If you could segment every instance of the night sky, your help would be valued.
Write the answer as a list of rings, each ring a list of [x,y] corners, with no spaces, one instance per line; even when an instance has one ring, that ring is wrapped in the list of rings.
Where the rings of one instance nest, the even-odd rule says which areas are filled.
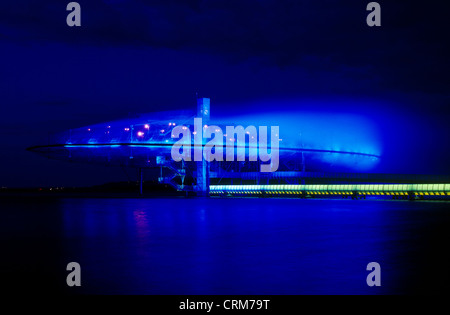
[[[0,2],[0,142],[0,185],[10,187],[49,186],[80,186],[127,180],[127,173],[120,169],[50,160],[26,151],[27,147],[46,143],[50,133],[153,111],[196,108],[196,93],[211,98],[212,112],[227,110],[248,112],[302,110],[330,113],[352,113],[371,118],[382,132],[384,143],[383,157],[393,173],[411,173],[450,174],[449,119],[450,115],[449,16],[443,1],[379,1],[382,9],[381,27],[368,27],[366,21],[368,1],[288,1],[282,0],[156,1],[98,0],[80,1],[82,27],[68,27],[66,23],[66,6],[70,0],[23,1]],[[135,172],[129,171],[128,176],[135,178]]]

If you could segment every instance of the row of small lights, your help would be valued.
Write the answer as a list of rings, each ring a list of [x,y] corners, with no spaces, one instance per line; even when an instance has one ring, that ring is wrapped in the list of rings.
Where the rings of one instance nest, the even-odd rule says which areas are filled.
[[[141,137],[144,136],[144,132],[140,131],[138,131],[137,134],[137,136]],[[150,129],[150,125],[149,124],[145,124],[144,127],[146,130]],[[124,130],[125,131],[127,132],[131,130],[130,129],[129,127],[125,127]],[[176,123],[169,123],[169,126],[176,126]],[[159,132],[163,133],[166,131],[163,129]],[[91,128],[88,128],[87,131],[90,132],[91,130]],[[107,129],[110,129],[111,127],[112,126],[107,126]],[[106,131],[106,133],[109,133],[109,131]]]
[[[137,134],[138,137],[142,137],[144,136],[144,132],[140,131],[138,131]],[[145,123],[144,128],[148,130],[150,127],[150,125],[146,124]],[[176,126],[176,123],[171,123],[170,121],[169,126]],[[130,128],[126,127],[125,129],[124,127],[124,131],[130,131]],[[237,141],[233,138],[228,139],[233,142]],[[185,130],[188,128],[184,126],[183,125],[182,129]],[[204,125],[204,129],[208,128],[208,125]],[[159,132],[163,133],[166,131],[163,129]],[[215,131],[220,133],[220,129],[216,129]],[[198,133],[195,131],[192,133],[195,135]],[[86,129],[90,132],[91,130],[90,128]],[[227,137],[227,133],[222,136]],[[108,129],[112,128],[110,127],[112,126],[107,126]],[[249,132],[248,131],[245,133],[249,135]],[[252,139],[254,139],[254,136],[252,136]],[[279,141],[282,141],[282,139],[279,139]],[[109,131],[106,132],[109,134]]]
[[[299,191],[265,191],[265,193],[270,194],[290,194],[323,195],[353,195],[353,192],[327,192],[305,191],[307,192]],[[410,192],[358,192],[356,193],[358,196],[365,195],[376,195],[397,196],[408,196]],[[227,192],[233,194],[262,194],[262,191],[244,191],[222,190],[213,190],[209,192],[212,194],[219,194]],[[426,195],[439,196],[443,196],[447,195],[450,196],[450,193],[440,192],[411,192],[412,194],[421,196]]]

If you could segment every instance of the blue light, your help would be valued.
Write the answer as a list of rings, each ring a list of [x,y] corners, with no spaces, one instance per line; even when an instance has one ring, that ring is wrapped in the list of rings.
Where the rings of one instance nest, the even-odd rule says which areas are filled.
[[[212,116],[207,125],[216,125],[225,131],[227,126],[280,126],[280,162],[283,163],[283,159],[291,159],[294,154],[297,162],[301,162],[304,153],[307,168],[312,171],[318,171],[325,166],[334,170],[349,171],[353,170],[364,171],[374,169],[379,162],[381,154],[381,143],[376,126],[372,121],[360,115],[313,112],[300,112],[268,112],[234,116],[228,115],[220,116]],[[171,126],[183,126],[193,132],[193,119],[195,115],[191,116],[181,112],[178,117],[174,114],[169,118],[158,120],[151,119],[153,113],[141,118],[120,120],[71,130],[69,140],[67,132],[62,137],[62,143],[80,148],[117,148],[121,147],[125,150],[116,150],[113,154],[122,155],[127,158],[131,153],[124,148],[139,148],[132,153],[136,160],[142,156],[142,160],[147,161],[147,156],[158,153],[154,150],[161,149],[161,154],[170,154],[170,145],[175,139],[171,139],[171,132],[166,130],[170,120]],[[83,154],[88,158],[92,157],[92,153],[80,153],[80,160]],[[112,153],[98,151],[99,156]],[[106,125],[109,133],[105,134]],[[92,132],[86,133],[89,128]]]

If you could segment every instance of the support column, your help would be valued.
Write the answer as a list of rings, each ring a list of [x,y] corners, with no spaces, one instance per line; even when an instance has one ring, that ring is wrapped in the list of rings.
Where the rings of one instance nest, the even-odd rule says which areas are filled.
[[[196,186],[197,196],[209,196],[209,163],[202,155],[202,161],[196,162],[197,171],[196,172],[197,185]],[[203,124],[206,125],[209,123],[210,115],[210,98],[197,98],[197,117],[202,119]],[[204,139],[202,139],[202,146],[204,143]],[[202,150],[203,153],[203,147]]]

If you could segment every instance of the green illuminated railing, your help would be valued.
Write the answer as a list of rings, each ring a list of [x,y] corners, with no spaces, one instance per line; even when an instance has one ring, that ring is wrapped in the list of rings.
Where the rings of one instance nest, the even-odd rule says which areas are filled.
[[[281,194],[314,195],[386,195],[410,195],[412,194],[422,196],[450,196],[450,184],[361,184],[359,185],[214,185],[210,186],[210,194],[237,194],[241,195],[246,194],[256,194],[277,195]]]

